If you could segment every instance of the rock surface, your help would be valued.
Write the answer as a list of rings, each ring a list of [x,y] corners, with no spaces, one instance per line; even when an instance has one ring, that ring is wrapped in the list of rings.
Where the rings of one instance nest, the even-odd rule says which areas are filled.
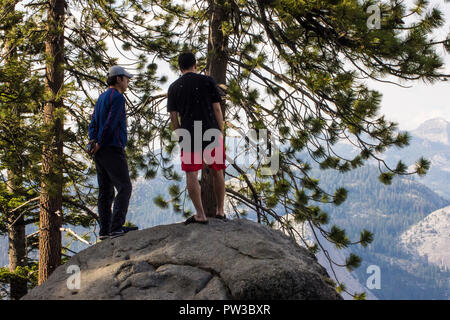
[[[186,226],[181,223],[168,225],[162,225],[143,230],[131,232],[121,237],[105,240],[75,255],[65,264],[56,269],[46,282],[30,291],[23,299],[203,299],[342,299],[329,282],[329,278],[325,269],[317,263],[315,256],[296,244],[281,232],[248,220],[234,220],[225,222],[211,218],[208,225],[192,224]],[[78,289],[70,289],[67,283],[75,285],[76,274],[70,274],[70,265],[80,266],[80,284]]]

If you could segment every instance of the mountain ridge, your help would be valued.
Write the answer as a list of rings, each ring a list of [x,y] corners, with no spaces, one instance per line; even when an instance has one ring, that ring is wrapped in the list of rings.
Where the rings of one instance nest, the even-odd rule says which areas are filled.
[[[450,122],[442,118],[434,118],[425,121],[421,124],[415,129],[411,131],[411,134],[434,142],[438,142],[442,143],[446,145],[450,145]]]
[[[446,270],[450,270],[450,205],[432,212],[420,221],[401,234],[399,238],[401,244],[407,252],[425,259],[428,263],[432,263]]]

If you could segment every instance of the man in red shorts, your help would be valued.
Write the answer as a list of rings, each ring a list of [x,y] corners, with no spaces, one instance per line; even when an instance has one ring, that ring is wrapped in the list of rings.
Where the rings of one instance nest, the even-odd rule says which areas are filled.
[[[187,188],[197,214],[185,220],[185,224],[194,223],[208,223],[207,219],[202,206],[200,185],[198,181],[198,171],[203,169],[203,160],[211,170],[217,203],[216,218],[226,220],[224,212],[224,198],[225,194],[224,171],[226,167],[225,162],[225,151],[223,137],[223,117],[220,106],[221,98],[216,83],[211,77],[203,75],[197,73],[196,59],[193,53],[188,52],[181,54],[177,59],[182,76],[171,84],[168,90],[168,100],[167,109],[170,114],[172,128],[182,139],[181,144],[181,169],[186,172]],[[180,115],[181,125],[178,119]]]

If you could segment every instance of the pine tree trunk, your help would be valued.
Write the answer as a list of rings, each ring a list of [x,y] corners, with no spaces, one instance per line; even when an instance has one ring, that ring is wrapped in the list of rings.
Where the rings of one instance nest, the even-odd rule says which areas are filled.
[[[64,116],[62,110],[64,104],[60,95],[63,87],[64,77],[64,20],[65,0],[49,0],[46,48],[47,63],[46,68],[46,91],[49,98],[44,108],[44,121],[47,137],[44,141],[42,159],[42,176],[40,202],[40,215],[39,228],[40,232],[39,243],[39,274],[38,283],[41,284],[47,280],[50,275],[61,263],[61,233],[60,228],[62,224],[62,193],[63,179],[62,172],[63,150],[62,136]]]
[[[15,215],[11,214],[6,215],[8,226],[8,240],[9,268],[10,272],[15,272],[17,267],[22,267],[26,266],[27,251],[26,242],[26,235],[25,231],[24,218],[22,217],[16,221],[14,225],[11,224],[17,219]],[[23,184],[22,177],[22,167],[18,160],[16,163],[13,163],[11,169],[7,169],[7,178],[8,176],[7,191],[12,195],[16,194]],[[27,280],[23,279],[13,278],[10,282],[10,296],[11,300],[18,300],[27,293]],[[17,59],[17,50],[12,45],[10,39],[5,39],[5,51],[8,55],[6,57],[5,62],[7,66],[12,61]],[[10,7],[11,12],[15,12],[15,7],[17,2],[14,0],[5,4],[6,6]],[[20,117],[20,112],[19,108],[14,108],[12,112],[16,115]]]
[[[9,251],[8,249],[9,257],[9,268],[10,272],[15,272],[17,267],[22,267],[26,266],[27,249],[26,246],[26,236],[23,216],[16,221],[16,216],[11,214],[12,215],[8,215],[8,222],[9,226],[8,229]],[[27,293],[27,280],[17,278],[13,278],[10,282],[10,296],[11,300],[18,300]],[[9,181],[7,187],[8,193],[15,194],[20,187],[20,170],[14,173],[10,170],[7,170],[8,178]],[[14,221],[15,223],[11,226]]]
[[[209,31],[208,52],[207,69],[210,76],[219,84],[226,84],[226,75],[228,60],[227,45],[228,47],[228,37],[222,33],[222,24],[224,21],[228,21],[229,13],[221,0],[210,0],[210,24]],[[202,170],[201,183],[201,189],[202,203],[206,216],[211,217],[215,217],[217,203],[215,195],[212,191],[214,188],[212,177],[209,171],[210,169]],[[225,119],[225,104],[221,102],[221,107],[222,113]],[[224,137],[224,144],[225,142],[225,135]]]
[[[9,270],[12,272],[16,271],[16,267],[22,267],[26,266],[26,260],[27,252],[26,253],[25,229],[24,220],[22,216],[19,220],[17,220],[14,226],[8,229],[9,247]],[[27,294],[27,280],[25,279],[13,278],[10,283],[10,296],[11,300],[18,300],[26,294]]]

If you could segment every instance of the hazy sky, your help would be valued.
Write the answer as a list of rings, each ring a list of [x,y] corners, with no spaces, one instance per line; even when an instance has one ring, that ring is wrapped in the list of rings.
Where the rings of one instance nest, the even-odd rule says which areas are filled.
[[[371,84],[371,87],[380,91],[383,95],[381,112],[386,115],[388,119],[399,123],[401,129],[406,130],[414,129],[421,123],[427,120],[438,117],[450,121],[450,81],[429,85],[425,85],[422,83],[417,83],[411,88],[406,89],[384,84]]]
[[[401,129],[407,130],[414,129],[421,123],[427,120],[438,117],[450,121],[450,81],[442,81],[434,83],[433,85],[425,84],[421,81],[415,82],[403,83],[401,84],[411,86],[411,88],[403,88],[390,84],[369,82],[371,88],[380,91],[383,95],[381,112],[386,115],[389,119],[399,123]],[[438,0],[431,0],[430,3],[433,7],[439,7],[445,14],[445,24],[434,36],[435,40],[441,40],[445,38],[450,31],[450,1]],[[450,74],[450,55],[443,50],[438,51],[444,57],[446,74]],[[413,3],[409,0],[405,2]]]

